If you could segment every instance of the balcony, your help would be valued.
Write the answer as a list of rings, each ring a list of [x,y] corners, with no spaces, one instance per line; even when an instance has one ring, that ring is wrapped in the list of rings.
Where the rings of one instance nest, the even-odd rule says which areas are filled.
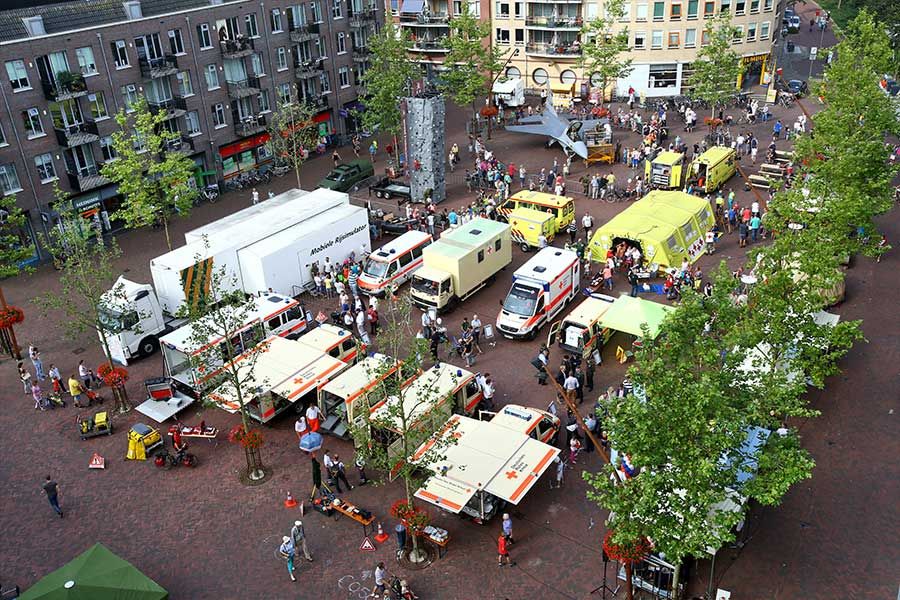
[[[322,111],[328,108],[328,96],[316,96],[314,97],[307,97],[301,100],[303,103],[310,107],[312,111],[317,113]]]
[[[139,58],[139,65],[141,76],[145,79],[153,79],[165,77],[172,75],[178,72],[177,58],[173,55],[168,54],[160,58]]]
[[[66,171],[70,187],[77,192],[85,192],[100,187],[109,183],[109,181],[99,173],[99,167],[95,165],[88,167],[76,168],[71,158],[67,155],[66,161],[67,167]]]
[[[319,23],[313,23],[311,24],[295,26],[289,33],[290,40],[295,43],[301,43],[314,40],[319,37],[320,27]]]
[[[368,61],[370,56],[371,52],[368,48],[364,47],[360,47],[354,46],[352,50],[352,60],[357,63],[364,63]]]
[[[364,11],[356,12],[349,17],[349,26],[353,29],[359,29],[366,28],[367,26],[376,22],[376,10],[366,10]]]
[[[583,25],[583,21],[581,17],[544,17],[528,16],[525,21],[526,28],[535,29],[558,29],[580,31]]]
[[[258,94],[260,86],[259,78],[255,76],[250,76],[241,80],[226,80],[229,97],[234,99],[238,99]]]
[[[237,111],[232,111],[232,121],[234,125],[236,135],[239,137],[246,137],[258,134],[266,131],[267,127],[266,115],[252,115],[241,118]]]
[[[400,25],[410,27],[447,27],[449,22],[449,13],[437,13],[435,14],[401,15],[400,20]]]
[[[409,51],[413,52],[432,53],[445,53],[449,51],[445,38],[439,38],[441,39],[429,40],[420,39],[415,41],[412,46],[410,46]]]
[[[61,128],[56,128],[54,131],[60,146],[69,148],[94,142],[100,140],[96,123],[92,120],[87,120],[82,123]]]
[[[549,44],[541,43],[530,43],[526,45],[526,54],[536,56],[552,58],[564,60],[569,59],[576,59],[582,56],[582,49],[580,45],[576,45],[572,43]]]
[[[50,101],[58,102],[79,97],[87,94],[87,88],[85,78],[80,73],[62,72],[56,75],[56,81],[49,81],[42,78],[41,83],[45,98]]]
[[[179,132],[179,137],[173,137],[163,143],[163,152],[181,152],[187,154],[193,154],[195,150],[194,142],[193,139]]]
[[[295,77],[298,79],[307,79],[319,77],[323,70],[324,60],[321,58],[316,58],[303,61],[295,61]]]
[[[147,100],[149,110],[152,114],[156,115],[162,112],[166,112],[166,118],[169,119],[183,116],[186,112],[187,108],[185,99],[180,97],[174,97],[167,100]]]
[[[220,42],[221,50],[224,59],[239,59],[253,54],[255,50],[254,45],[254,40],[240,35],[236,40],[231,40],[225,39]]]

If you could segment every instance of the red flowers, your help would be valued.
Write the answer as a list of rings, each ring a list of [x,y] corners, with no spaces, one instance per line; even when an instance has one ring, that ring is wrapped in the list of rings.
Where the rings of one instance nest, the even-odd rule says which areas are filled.
[[[98,375],[108,387],[113,388],[123,387],[129,378],[128,371],[124,368],[116,366],[110,367],[109,363],[102,363],[97,370]]]
[[[414,530],[420,530],[427,526],[430,522],[430,516],[426,511],[415,506],[409,503],[406,500],[402,499],[395,502],[391,507],[390,514],[401,521],[406,526]]]
[[[639,562],[650,553],[652,546],[647,538],[642,538],[626,544],[617,544],[612,541],[614,530],[608,530],[604,537],[603,544],[603,549],[610,558],[621,563],[632,563]]]
[[[228,435],[228,441],[232,443],[237,443],[246,449],[259,449],[263,444],[264,440],[262,434],[257,430],[245,431],[242,424],[238,424],[230,429]]]
[[[4,308],[0,308],[0,329],[4,329],[16,324],[23,322],[25,317],[24,312],[20,307],[9,305]]]
[[[499,115],[499,110],[496,106],[492,105],[486,105],[480,109],[480,113],[482,117],[489,118]]]

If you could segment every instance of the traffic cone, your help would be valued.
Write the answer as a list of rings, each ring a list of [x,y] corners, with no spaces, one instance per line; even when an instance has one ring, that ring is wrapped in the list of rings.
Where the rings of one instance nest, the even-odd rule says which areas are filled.
[[[384,543],[390,536],[383,531],[382,525],[379,521],[377,529],[377,534],[374,536],[376,541],[379,543]]]
[[[288,491],[286,500],[284,502],[284,506],[287,508],[292,508],[297,507],[298,503],[293,497],[290,491]]]

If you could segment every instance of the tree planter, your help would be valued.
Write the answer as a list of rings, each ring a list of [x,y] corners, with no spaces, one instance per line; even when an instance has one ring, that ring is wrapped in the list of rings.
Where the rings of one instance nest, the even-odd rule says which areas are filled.
[[[240,444],[244,451],[246,467],[239,474],[239,478],[243,484],[253,486],[262,484],[272,476],[272,469],[264,466],[261,457],[261,447],[264,441],[261,433],[256,430],[245,430],[243,423],[235,426],[229,431],[228,440],[233,443]]]

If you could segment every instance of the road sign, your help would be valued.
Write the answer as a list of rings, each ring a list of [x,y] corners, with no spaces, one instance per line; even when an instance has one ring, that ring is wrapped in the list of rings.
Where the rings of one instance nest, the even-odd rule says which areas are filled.
[[[811,47],[810,50],[809,55],[809,59],[812,61],[816,59],[817,53],[817,47]]]
[[[91,458],[89,465],[89,469],[105,469],[105,459],[97,453],[94,453]]]
[[[362,551],[374,552],[376,549],[374,545],[368,536],[366,536],[361,544],[359,549]]]

